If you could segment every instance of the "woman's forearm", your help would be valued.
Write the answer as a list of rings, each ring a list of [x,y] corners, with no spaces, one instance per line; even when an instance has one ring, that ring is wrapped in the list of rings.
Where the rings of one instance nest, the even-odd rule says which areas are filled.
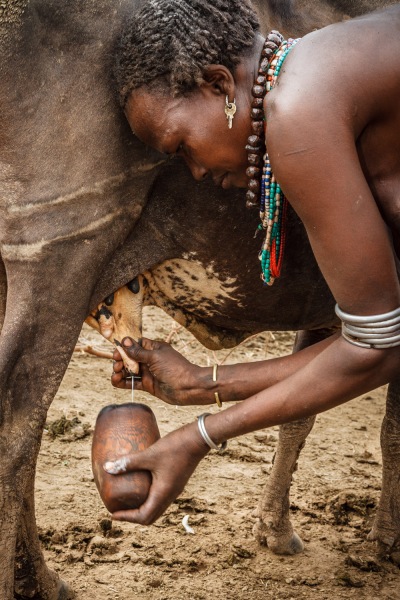
[[[307,417],[329,409],[390,381],[398,371],[400,362],[400,347],[389,350],[368,350],[358,348],[338,337],[314,358],[287,378],[256,394],[244,401],[221,412],[209,416],[206,420],[207,432],[216,443],[263,428]]]
[[[214,393],[218,392],[221,402],[236,401],[243,400],[277,384],[291,376],[299,370],[303,368],[319,354],[333,343],[339,334],[336,334],[322,341],[293,354],[278,358],[246,363],[219,366],[217,372],[217,381],[213,383],[213,367],[199,367],[196,374],[194,387],[191,396],[192,404],[212,404],[215,400]]]

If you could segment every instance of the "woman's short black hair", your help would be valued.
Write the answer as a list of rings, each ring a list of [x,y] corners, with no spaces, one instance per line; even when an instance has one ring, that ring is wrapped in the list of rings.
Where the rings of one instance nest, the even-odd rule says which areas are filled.
[[[259,28],[258,19],[248,0],[146,0],[125,27],[116,51],[114,75],[121,103],[124,107],[130,94],[134,89],[144,86],[154,89],[158,87],[168,90],[174,96],[187,94],[199,85],[203,80],[203,73],[207,66],[213,64],[222,64],[232,71],[253,45]]]

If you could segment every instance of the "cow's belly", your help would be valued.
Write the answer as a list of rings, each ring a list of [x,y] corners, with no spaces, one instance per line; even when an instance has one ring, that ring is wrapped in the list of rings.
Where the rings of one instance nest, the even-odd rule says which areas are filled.
[[[157,294],[157,291],[177,306],[182,306],[187,311],[200,317],[207,317],[226,314],[233,302],[238,308],[243,304],[238,291],[238,284],[235,278],[224,276],[216,271],[212,262],[205,266],[192,260],[178,259],[165,261],[157,267],[151,269],[151,294]]]

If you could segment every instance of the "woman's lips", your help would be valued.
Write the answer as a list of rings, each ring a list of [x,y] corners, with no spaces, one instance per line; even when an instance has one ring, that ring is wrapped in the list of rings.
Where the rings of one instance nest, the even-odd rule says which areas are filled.
[[[220,176],[214,176],[213,179],[214,184],[219,187],[220,186],[222,185],[222,181],[225,175],[224,174]]]
[[[229,173],[227,172],[218,177],[214,177],[213,180],[216,186],[222,187],[222,188],[226,189],[231,186],[230,185],[227,181],[227,180]]]
[[[226,173],[223,177],[221,183],[221,187],[224,189],[230,189],[232,186],[231,179],[230,181],[229,173]]]

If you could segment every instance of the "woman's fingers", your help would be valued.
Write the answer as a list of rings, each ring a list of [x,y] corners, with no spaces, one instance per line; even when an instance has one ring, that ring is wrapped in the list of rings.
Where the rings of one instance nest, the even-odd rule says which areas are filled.
[[[130,372],[135,374],[139,373],[139,363],[149,363],[153,355],[152,353],[153,343],[152,341],[145,338],[144,341],[147,348],[144,348],[137,342],[130,337],[125,337],[113,353],[114,365],[113,369],[116,374],[124,369],[124,367]],[[116,387],[120,387],[119,385],[120,381],[116,380]]]
[[[114,360],[113,365],[113,370],[115,373],[119,373],[124,370],[124,364],[122,360],[122,359],[120,360]]]
[[[119,352],[118,348],[115,348],[113,352],[113,360],[116,362],[122,361],[122,358]]]
[[[162,344],[162,343],[143,337],[141,341],[141,346],[146,350],[157,350]]]
[[[143,505],[136,509],[113,512],[112,519],[147,525],[154,523],[165,511],[171,503],[179,496],[198,463],[209,450],[199,446],[196,426],[190,425],[175,431],[162,438],[145,450],[120,457],[103,465],[104,470],[113,475],[120,475],[128,472],[144,470],[151,471],[152,481],[148,496]],[[195,432],[196,439],[192,440]]]
[[[151,361],[152,355],[152,350],[145,348],[129,337],[125,337],[122,341],[122,346],[121,350],[127,354],[129,358],[137,362],[142,362],[147,363]]]
[[[113,373],[111,377],[111,382],[113,386],[114,387],[120,389],[127,389],[127,381],[124,376],[120,373],[116,374],[117,373]]]
[[[141,373],[140,388],[138,385],[137,389],[151,393],[152,395],[156,395],[155,392],[155,385],[154,378],[150,371],[146,363],[141,363],[141,368],[140,375]],[[136,379],[135,382],[136,385]]]
[[[131,390],[132,386],[131,376],[123,372],[118,373],[113,373],[111,377],[111,382],[114,388],[123,389]],[[134,381],[134,389],[142,391],[148,391],[143,387],[141,379],[135,378]]]
[[[110,474],[115,475],[128,472],[140,470],[151,470],[154,466],[154,454],[150,447],[146,450],[125,455],[113,461],[106,462],[103,466],[104,470]]]
[[[122,360],[114,360],[113,367],[113,372],[111,376],[111,382],[113,386],[119,389],[131,389],[132,387],[131,374],[127,372],[124,364]],[[146,364],[142,362],[141,369],[141,375],[142,379],[135,378],[134,383],[134,388],[141,391],[148,391],[154,394],[154,385],[153,378]]]
[[[176,494],[172,493],[166,489],[153,483],[151,487],[149,495],[145,502],[137,509],[117,512],[112,514],[113,520],[127,521],[133,523],[145,525],[151,525],[162,515],[171,503],[179,494],[181,490],[177,491]]]
[[[140,344],[130,337],[125,337],[118,346],[118,350],[114,351],[114,360],[113,373],[111,380],[114,387],[127,390],[132,388],[130,373],[140,373],[141,381],[135,380],[136,389],[148,392],[169,403],[180,403],[179,399],[180,385],[185,389],[186,372],[192,365],[168,344],[143,338]],[[176,376],[177,368],[185,372],[181,378]]]
[[[122,389],[126,388],[125,384],[126,380],[129,375],[125,368],[125,366],[122,360],[114,360],[113,365],[113,371],[111,377],[112,386]]]
[[[108,474],[116,475],[139,470],[147,470],[152,472],[153,476],[153,480],[148,497],[142,506],[137,509],[117,512],[112,515],[113,519],[117,520],[121,520],[148,525],[154,522],[162,515],[170,504],[182,491],[184,484],[178,487],[175,485],[172,489],[164,483],[165,478],[159,476],[154,470],[158,461],[152,446],[149,449],[136,453],[126,455],[121,457],[114,461],[109,461],[102,466]]]
[[[139,523],[138,518],[139,509],[131,509],[133,510],[120,511],[113,513],[112,514],[112,520],[129,522],[134,523]]]

